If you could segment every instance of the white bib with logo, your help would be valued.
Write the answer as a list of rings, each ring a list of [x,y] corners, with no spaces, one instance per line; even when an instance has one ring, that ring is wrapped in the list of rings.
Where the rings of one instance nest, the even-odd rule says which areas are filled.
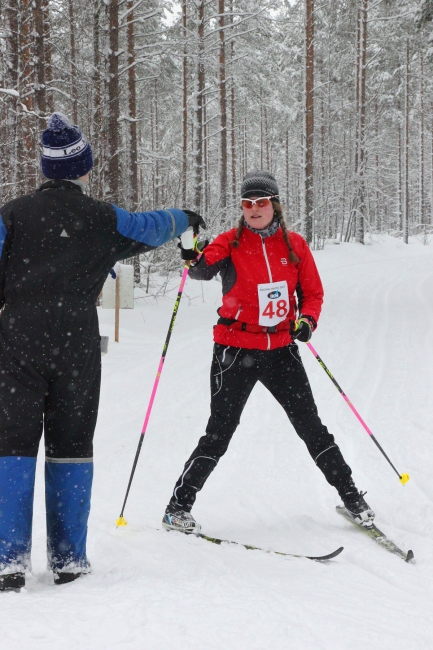
[[[264,283],[258,285],[259,313],[259,326],[265,326],[272,327],[285,320],[289,312],[289,301],[287,281],[281,281],[279,282]]]

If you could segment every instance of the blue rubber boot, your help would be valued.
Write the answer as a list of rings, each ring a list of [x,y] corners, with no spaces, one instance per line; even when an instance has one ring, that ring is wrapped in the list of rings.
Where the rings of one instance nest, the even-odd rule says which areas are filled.
[[[30,457],[6,456],[0,458],[0,574],[19,573],[24,573],[31,570],[31,547],[33,507],[36,458]]]
[[[90,571],[90,567],[86,554],[87,523],[90,510],[91,491],[93,476],[93,462],[65,462],[61,459],[51,459],[45,463],[45,475],[48,567],[57,575],[65,574],[77,576]]]

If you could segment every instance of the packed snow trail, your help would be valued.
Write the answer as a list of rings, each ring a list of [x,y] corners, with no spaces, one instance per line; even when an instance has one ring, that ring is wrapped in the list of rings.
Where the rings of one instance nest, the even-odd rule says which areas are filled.
[[[101,407],[95,442],[95,476],[89,534],[89,552],[94,574],[57,588],[45,568],[45,536],[42,485],[43,455],[39,458],[34,521],[33,570],[22,593],[0,594],[1,650],[25,649],[90,650],[123,649],[170,650],[188,646],[189,650],[362,650],[367,646],[387,650],[431,650],[433,634],[433,485],[431,476],[433,449],[433,244],[425,246],[413,239],[408,247],[393,238],[375,238],[374,244],[328,246],[314,255],[325,287],[324,311],[312,342],[399,470],[412,476],[404,488],[309,351],[299,344],[322,419],[333,433],[376,514],[376,524],[403,549],[413,548],[417,564],[409,565],[380,548],[335,512],[338,495],[323,479],[277,403],[260,384],[253,391],[231,445],[196,500],[194,515],[208,535],[311,556],[344,545],[344,553],[326,565],[251,551],[235,546],[216,547],[197,538],[155,531],[184,462],[204,430],[209,413],[209,372],[212,350],[212,329],[220,299],[221,283],[187,283],[125,514],[128,527],[115,528],[178,286],[178,278],[168,299],[137,301],[135,311],[121,311],[120,344],[113,344],[113,311],[100,310],[101,333],[111,336],[108,356],[104,357]]]

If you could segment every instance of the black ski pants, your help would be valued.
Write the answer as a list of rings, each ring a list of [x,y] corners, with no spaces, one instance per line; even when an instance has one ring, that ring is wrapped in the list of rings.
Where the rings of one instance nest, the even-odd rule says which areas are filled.
[[[268,351],[228,347],[215,343],[211,374],[211,414],[206,430],[206,434],[200,438],[198,445],[186,463],[183,471],[176,484],[170,505],[189,511],[196,500],[196,494],[203,486],[208,477],[226,451],[240,420],[241,415],[249,396],[257,381],[264,385],[282,406],[299,437],[304,441],[311,456],[329,483],[343,494],[351,475],[351,469],[346,463],[333,437],[319,418],[309,382],[296,343],[284,347]]]
[[[18,306],[6,306],[0,317],[0,456],[17,456],[36,457],[43,430],[45,435],[46,458],[66,458],[91,459],[93,455],[93,436],[97,419],[100,385],[100,341],[96,307],[78,301],[67,301],[61,299],[52,302]]]

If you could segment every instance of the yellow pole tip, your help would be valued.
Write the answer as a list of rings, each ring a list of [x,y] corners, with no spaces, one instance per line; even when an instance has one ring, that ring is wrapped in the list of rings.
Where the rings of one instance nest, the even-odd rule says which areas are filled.
[[[407,474],[402,474],[399,480],[403,485],[407,483],[408,482],[410,478],[409,474],[405,473]]]
[[[116,527],[126,526],[127,524],[127,523],[126,519],[122,516],[116,520]]]

